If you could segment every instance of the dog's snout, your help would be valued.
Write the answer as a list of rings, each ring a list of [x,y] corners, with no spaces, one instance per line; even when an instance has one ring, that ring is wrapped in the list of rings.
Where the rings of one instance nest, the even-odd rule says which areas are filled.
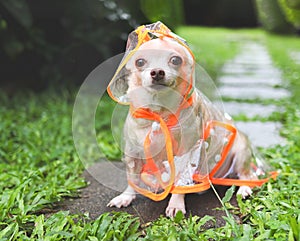
[[[156,82],[161,80],[164,79],[165,75],[165,71],[161,69],[154,69],[152,70],[151,70],[150,74],[153,80],[154,81]]]

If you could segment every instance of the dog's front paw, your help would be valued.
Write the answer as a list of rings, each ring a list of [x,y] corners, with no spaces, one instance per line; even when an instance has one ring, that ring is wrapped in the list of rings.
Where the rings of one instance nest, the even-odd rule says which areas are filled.
[[[135,199],[136,195],[134,194],[129,194],[123,193],[118,196],[117,196],[110,201],[107,205],[108,207],[112,207],[114,206],[119,208],[124,207],[126,207],[131,204],[131,202]]]
[[[184,214],[186,213],[184,199],[184,195],[180,194],[172,194],[172,195],[169,202],[168,207],[167,207],[165,212],[167,217],[173,217],[180,211]]]
[[[184,215],[186,212],[184,205],[183,207],[176,207],[168,206],[166,209],[166,216],[169,217],[175,217],[178,212],[181,211]]]
[[[252,189],[248,186],[241,186],[237,192],[237,195],[241,195],[243,199],[244,199],[252,194]]]

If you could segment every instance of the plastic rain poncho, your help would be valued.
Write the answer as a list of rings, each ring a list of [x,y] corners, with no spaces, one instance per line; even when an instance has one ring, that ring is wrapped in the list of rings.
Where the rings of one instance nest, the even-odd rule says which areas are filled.
[[[277,172],[270,172],[270,168],[260,158],[254,157],[252,153],[245,153],[245,158],[249,159],[246,164],[249,180],[240,180],[234,169],[234,160],[228,161],[228,156],[237,136],[237,131],[227,114],[221,113],[195,86],[195,62],[193,54],[183,39],[173,33],[161,22],[139,27],[129,35],[125,54],[118,68],[107,89],[110,96],[121,105],[130,105],[128,121],[144,123],[143,136],[133,137],[134,125],[125,125],[124,132],[124,145],[123,149],[127,168],[128,183],[138,192],[154,200],[162,200],[170,193],[189,193],[203,191],[209,189],[211,184],[224,185],[250,186],[251,187],[260,186],[271,178],[276,178]],[[143,95],[143,88],[139,89],[129,94],[128,72],[126,65],[144,43],[158,38],[171,40],[182,46],[191,57],[192,70],[190,75],[183,76],[185,85],[182,92],[175,93],[174,97],[179,96],[180,104],[166,116],[146,108],[148,104],[134,105],[132,99]]]

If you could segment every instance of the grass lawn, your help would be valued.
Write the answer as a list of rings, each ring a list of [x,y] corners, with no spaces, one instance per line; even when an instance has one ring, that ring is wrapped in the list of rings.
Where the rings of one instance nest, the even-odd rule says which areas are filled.
[[[81,175],[84,168],[76,153],[73,143],[71,126],[72,111],[76,90],[55,91],[51,90],[38,94],[27,92],[21,92],[9,98],[4,92],[0,94],[1,135],[0,158],[0,240],[167,240],[300,240],[300,183],[299,179],[300,139],[300,66],[291,59],[291,52],[300,52],[300,38],[270,35],[258,30],[234,30],[191,27],[180,27],[176,33],[187,39],[195,53],[197,61],[215,78],[223,63],[237,53],[242,42],[249,39],[262,42],[267,46],[275,64],[282,70],[286,85],[293,94],[289,100],[276,103],[285,107],[286,112],[271,118],[283,123],[282,133],[287,139],[287,145],[262,150],[269,162],[282,172],[276,181],[271,182],[256,190],[254,195],[245,201],[238,200],[239,207],[232,207],[225,198],[224,204],[229,213],[225,218],[226,226],[207,230],[202,229],[203,224],[214,219],[214,217],[192,217],[184,218],[179,214],[172,220],[163,217],[146,226],[142,225],[138,219],[122,212],[101,215],[97,220],[90,220],[88,214],[72,215],[67,212],[51,213],[51,206],[65,197],[77,195],[77,190],[86,185]],[[107,149],[105,154],[113,158],[117,158],[121,155],[115,148],[111,148],[112,137],[107,130],[110,125],[110,117],[108,113],[113,104],[109,99],[104,107],[96,114],[102,117],[96,126],[100,146]],[[243,223],[238,224],[231,215],[232,212],[241,216]],[[232,189],[227,193],[230,197]]]

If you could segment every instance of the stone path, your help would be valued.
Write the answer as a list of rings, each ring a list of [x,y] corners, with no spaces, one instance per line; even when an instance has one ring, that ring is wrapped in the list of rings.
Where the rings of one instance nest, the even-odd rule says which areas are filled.
[[[263,105],[258,101],[254,103],[247,103],[246,100],[269,99],[278,99],[287,97],[289,94],[285,89],[278,87],[282,84],[280,71],[274,67],[265,47],[262,44],[250,42],[245,44],[240,54],[232,60],[225,64],[219,79],[221,95],[235,100],[223,102],[225,111],[234,116],[240,115],[244,115],[249,118],[258,117],[267,117],[275,111],[280,111],[276,105]],[[139,195],[132,205],[124,209],[111,208],[105,207],[109,200],[119,194],[126,187],[126,181],[123,163],[117,162],[112,163],[104,162],[99,162],[85,171],[84,176],[90,185],[82,190],[80,198],[66,200],[56,208],[60,210],[70,210],[71,213],[83,213],[88,212],[91,218],[97,218],[102,212],[121,211],[126,211],[132,214],[140,217],[142,224],[156,219],[163,214],[168,202],[168,198],[160,202],[155,202]],[[237,122],[237,126],[246,133],[247,133],[255,146],[267,147],[276,144],[284,143],[284,139],[278,134],[281,127],[280,123],[270,122],[251,121],[249,122]],[[226,213],[215,209],[222,207],[212,189],[203,193],[187,195],[186,200],[187,213],[200,216],[209,215],[216,217],[216,226],[220,226],[224,224],[222,217]],[[106,182],[112,183],[109,188],[96,181],[95,177],[105,177]],[[226,190],[226,187],[218,187],[216,188],[222,198]],[[232,204],[236,204],[235,198],[232,198]]]
[[[260,100],[279,100],[283,98],[289,97],[290,93],[285,89],[281,87],[283,85],[281,73],[279,69],[275,68],[265,46],[257,42],[247,42],[243,47],[241,52],[235,58],[224,65],[220,76],[217,81],[220,85],[219,92],[224,99],[233,99],[233,101],[227,101],[223,102],[224,110],[233,116],[243,115],[249,118],[262,117],[266,118],[274,112],[283,111],[275,105],[270,104],[266,105],[260,104]],[[268,147],[277,144],[284,144],[284,139],[278,134],[282,124],[275,122],[269,122],[252,121],[248,122],[236,122],[238,128],[247,134],[254,145],[260,147]],[[251,99],[251,104],[246,101]]]

